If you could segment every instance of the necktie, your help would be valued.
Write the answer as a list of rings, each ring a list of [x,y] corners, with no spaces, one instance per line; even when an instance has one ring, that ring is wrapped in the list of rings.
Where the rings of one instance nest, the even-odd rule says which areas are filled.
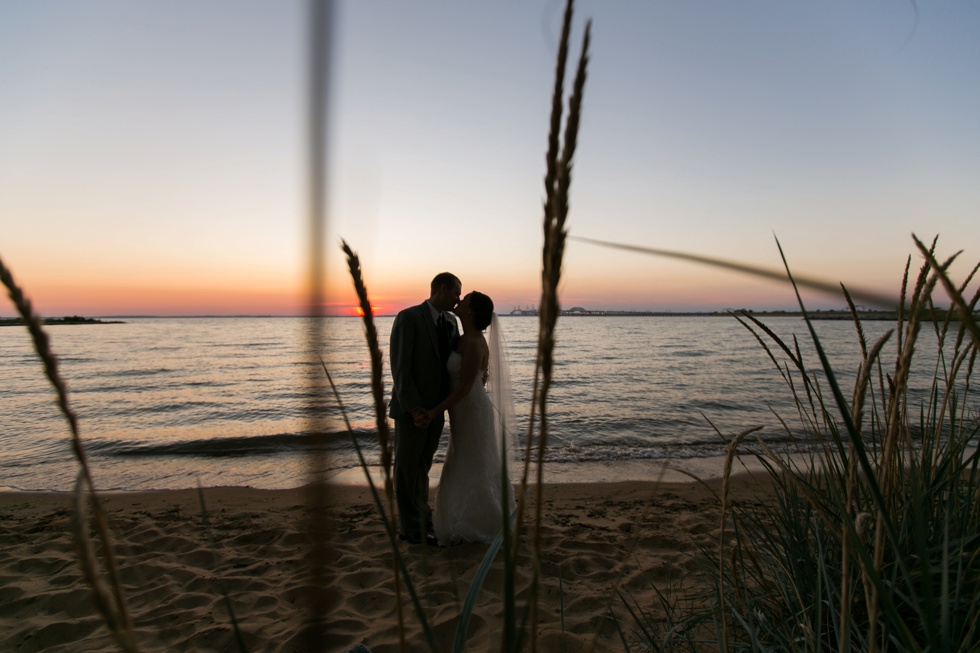
[[[442,313],[436,322],[439,350],[442,361],[447,361],[449,354],[449,340],[448,323],[445,317]]]

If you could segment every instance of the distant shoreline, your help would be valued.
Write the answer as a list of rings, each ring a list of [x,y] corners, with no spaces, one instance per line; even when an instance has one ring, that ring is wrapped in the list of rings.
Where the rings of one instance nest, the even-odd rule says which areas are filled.
[[[118,321],[108,321],[95,318],[89,318],[78,316],[68,316],[60,318],[43,318],[42,323],[47,326],[52,325],[101,324],[99,325],[110,324],[123,324],[126,322]],[[23,318],[0,318],[0,326],[22,326],[25,324]]]
[[[638,311],[565,311],[561,312],[561,317],[730,317],[734,315],[749,315],[763,317],[794,317],[801,318],[805,315],[799,311],[756,311],[739,309],[727,311],[687,312]],[[808,316],[814,320],[849,320],[853,318],[852,314],[847,311],[831,310],[809,312]],[[897,312],[869,311],[856,313],[861,320],[896,320],[898,316]],[[507,314],[508,317],[537,317],[537,312],[527,313]]]

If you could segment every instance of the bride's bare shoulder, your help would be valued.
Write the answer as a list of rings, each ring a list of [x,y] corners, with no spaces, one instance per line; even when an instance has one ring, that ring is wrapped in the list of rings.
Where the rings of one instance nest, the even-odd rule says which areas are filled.
[[[484,337],[480,333],[476,334],[464,334],[461,338],[461,349],[481,354],[488,351],[488,346]]]

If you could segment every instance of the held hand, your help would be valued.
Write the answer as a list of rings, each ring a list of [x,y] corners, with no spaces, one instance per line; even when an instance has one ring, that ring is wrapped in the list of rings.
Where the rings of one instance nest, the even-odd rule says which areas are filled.
[[[437,412],[434,410],[425,410],[425,417],[426,427],[438,417],[442,415],[443,411]]]
[[[431,420],[431,413],[423,408],[418,408],[412,411],[413,424],[418,428],[427,428]]]

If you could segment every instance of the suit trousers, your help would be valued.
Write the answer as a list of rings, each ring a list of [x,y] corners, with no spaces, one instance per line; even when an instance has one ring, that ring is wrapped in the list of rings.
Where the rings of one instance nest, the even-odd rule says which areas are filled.
[[[431,509],[428,503],[429,493],[429,473],[434,455],[439,445],[445,421],[444,414],[434,419],[427,428],[421,429],[415,426],[411,416],[395,420],[395,457],[394,468],[395,496],[398,509],[399,533],[404,536],[424,538],[427,529],[431,524]]]

